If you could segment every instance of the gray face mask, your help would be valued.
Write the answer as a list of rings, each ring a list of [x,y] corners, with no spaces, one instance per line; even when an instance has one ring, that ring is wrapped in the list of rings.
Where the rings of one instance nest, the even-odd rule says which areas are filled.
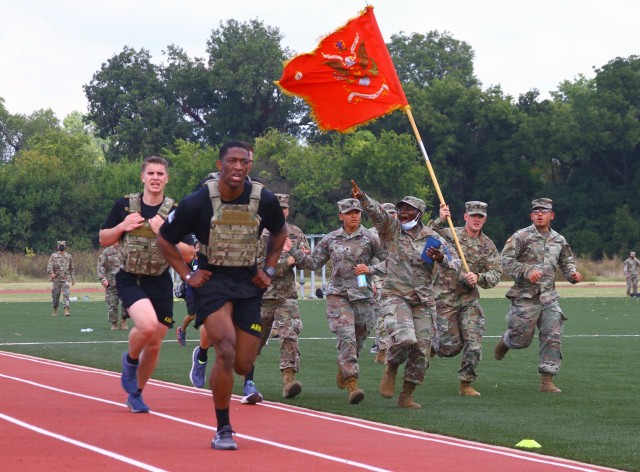
[[[58,248],[59,251],[63,251],[65,250],[65,246],[63,245],[59,245]]]

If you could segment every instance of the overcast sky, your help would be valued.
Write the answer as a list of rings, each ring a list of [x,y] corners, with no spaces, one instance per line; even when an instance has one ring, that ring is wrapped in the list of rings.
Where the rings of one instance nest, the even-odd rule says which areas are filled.
[[[3,0],[0,4],[0,93],[10,114],[29,114],[41,108],[51,108],[61,120],[72,111],[87,112],[87,104],[82,88],[109,58],[122,51],[124,46],[149,49],[155,63],[164,60],[161,52],[168,44],[177,44],[192,56],[205,57],[206,44],[212,30],[228,19],[246,21],[257,18],[270,26],[279,28],[284,37],[283,45],[301,54],[315,49],[319,38],[342,25],[366,6],[364,0],[223,0],[108,0]],[[634,0],[540,0],[533,2],[514,0],[379,0],[371,3],[386,42],[394,33],[425,33],[432,30],[447,31],[457,39],[468,42],[475,51],[475,73],[485,88],[500,84],[504,92],[515,97],[536,87],[546,98],[563,80],[572,80],[581,74],[593,78],[593,68],[602,66],[614,58],[640,54],[640,4]]]

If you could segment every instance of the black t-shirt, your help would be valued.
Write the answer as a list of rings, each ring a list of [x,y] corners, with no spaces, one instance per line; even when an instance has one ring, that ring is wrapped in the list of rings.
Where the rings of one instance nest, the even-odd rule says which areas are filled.
[[[116,200],[106,220],[101,229],[108,229],[113,228],[122,222],[129,215],[129,211],[127,209],[129,206],[129,197],[121,197]],[[153,206],[146,205],[140,197],[140,213],[142,217],[148,220],[154,217],[163,203]]]
[[[210,226],[213,215],[213,209],[207,186],[205,186],[185,197],[180,203],[177,209],[171,213],[160,229],[160,234],[169,242],[173,244],[179,243],[186,234],[193,233],[201,243],[208,244]],[[263,188],[258,209],[258,214],[261,220],[258,237],[264,228],[273,233],[279,232],[285,224],[284,214],[277,198],[273,193]],[[227,204],[249,204],[252,184],[246,181],[242,195],[233,201],[221,201]],[[199,255],[199,268],[207,268],[207,263],[206,255]],[[228,269],[225,267],[215,267],[218,271]],[[229,270],[238,268],[228,268]]]

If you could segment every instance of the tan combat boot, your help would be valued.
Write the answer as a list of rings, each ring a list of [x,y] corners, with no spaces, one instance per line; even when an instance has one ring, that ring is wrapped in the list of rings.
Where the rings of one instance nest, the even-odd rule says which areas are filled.
[[[345,380],[345,384],[349,394],[349,404],[356,404],[364,399],[364,391],[358,387],[357,383],[357,379],[355,377],[351,377]]]
[[[282,371],[283,383],[283,392],[282,394],[283,398],[293,398],[302,392],[302,388],[301,383],[295,379],[295,372],[293,368],[287,368]]]
[[[70,316],[70,311],[69,307],[64,307],[64,315],[66,316]]]
[[[118,324],[117,322],[113,322],[111,325],[111,329],[112,331],[114,330],[118,330],[120,329]]]
[[[380,349],[376,354],[374,361],[374,362],[382,364],[385,364],[386,362],[386,350],[384,350]]]
[[[53,317],[57,317],[58,315],[58,307],[53,307],[52,315]]]
[[[494,352],[494,356],[496,360],[502,360],[508,351],[509,349],[504,342],[502,338],[500,338]]]
[[[123,330],[127,330],[129,329],[127,323],[125,319],[121,319],[120,324],[120,328]]]
[[[339,362],[338,365],[338,369],[336,377],[336,383],[339,389],[345,389],[346,385],[346,382],[343,376],[341,368]]]
[[[477,397],[481,396],[481,394],[471,386],[471,382],[467,381],[461,381],[460,383],[459,394],[461,396],[468,396]]]
[[[553,382],[553,375],[548,373],[541,373],[541,380],[539,388],[539,392],[554,393],[559,393],[563,391],[555,386]]]
[[[421,405],[413,400],[412,395],[416,387],[416,384],[406,381],[404,381],[402,391],[399,396],[397,405],[401,408],[416,409],[421,409]]]
[[[396,378],[398,369],[398,365],[392,365],[387,363],[384,370],[380,385],[379,390],[382,396],[386,398],[392,398],[394,394]]]

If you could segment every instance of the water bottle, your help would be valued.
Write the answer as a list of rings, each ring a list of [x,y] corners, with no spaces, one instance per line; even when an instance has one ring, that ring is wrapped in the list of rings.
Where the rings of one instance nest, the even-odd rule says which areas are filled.
[[[358,288],[362,290],[363,290],[367,288],[367,282],[366,275],[364,274],[360,274],[357,276],[357,280]]]

